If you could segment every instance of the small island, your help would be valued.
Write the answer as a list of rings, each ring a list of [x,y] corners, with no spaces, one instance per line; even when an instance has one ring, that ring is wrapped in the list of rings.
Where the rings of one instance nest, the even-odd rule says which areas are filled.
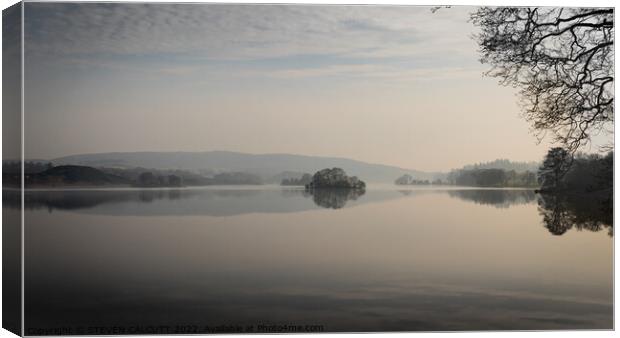
[[[366,186],[365,182],[354,176],[349,177],[343,169],[339,168],[327,168],[319,171],[314,174],[310,183],[306,184],[305,187],[307,190],[322,189],[341,189],[364,190]]]

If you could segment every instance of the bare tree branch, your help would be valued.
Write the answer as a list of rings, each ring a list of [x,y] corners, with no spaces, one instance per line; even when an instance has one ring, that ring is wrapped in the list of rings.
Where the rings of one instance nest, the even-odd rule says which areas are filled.
[[[486,75],[499,78],[501,84],[514,86],[520,89],[521,103],[524,110],[523,115],[531,124],[534,132],[539,139],[550,131],[556,141],[573,154],[579,147],[589,144],[591,135],[603,131],[608,132],[614,120],[613,94],[614,70],[614,23],[613,8],[500,8],[482,7],[471,15],[471,21],[482,30],[475,37],[480,47],[481,61],[492,66]]]

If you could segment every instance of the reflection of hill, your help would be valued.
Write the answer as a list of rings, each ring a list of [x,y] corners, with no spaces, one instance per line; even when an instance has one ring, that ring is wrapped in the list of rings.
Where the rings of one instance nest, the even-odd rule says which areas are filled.
[[[314,189],[306,192],[306,194],[311,195],[315,204],[324,208],[339,209],[344,207],[349,200],[357,200],[361,196],[365,194],[365,190],[353,189]]]
[[[52,210],[54,209],[65,210],[74,210],[92,208],[102,204],[110,203],[141,202],[146,203],[161,199],[178,199],[187,194],[188,190],[183,193],[179,190],[72,190],[51,190],[47,191],[29,191],[24,194],[25,209],[39,209],[44,208]],[[20,204],[20,196],[18,191],[11,191],[5,190],[3,193],[4,204],[9,207],[14,208],[19,208]]]
[[[274,204],[270,202],[279,191],[259,190],[223,189],[219,190],[199,189],[120,189],[118,190],[62,190],[26,191],[24,198],[26,209],[68,210],[99,214],[122,215],[205,215],[222,216],[256,212],[284,212],[288,209],[298,210],[304,210],[306,203],[302,197],[296,199],[289,199],[283,204]],[[4,207],[19,208],[20,195],[18,191],[3,190]]]
[[[253,213],[279,213],[296,212],[314,209],[318,207],[337,209],[361,204],[374,203],[406,197],[413,198],[420,195],[449,193],[453,197],[476,201],[477,203],[507,207],[512,203],[522,203],[529,200],[531,193],[527,191],[515,190],[500,191],[494,190],[472,190],[468,191],[454,190],[413,189],[409,190],[370,190],[365,193],[353,190],[321,189],[311,193],[299,188],[283,189],[271,189],[263,187],[232,188],[220,187],[221,188],[169,189],[46,190],[27,190],[24,196],[26,209],[68,210],[88,213],[114,215],[197,215],[226,216]],[[4,207],[18,209],[20,206],[20,196],[18,191],[3,190]]]
[[[506,208],[512,205],[527,204],[533,202],[535,199],[535,194],[533,190],[522,190],[500,189],[472,189],[468,190],[448,190],[448,194],[453,197],[483,205],[489,205],[500,208]]]
[[[84,213],[112,215],[143,215],[147,216],[188,215],[230,216],[252,213],[280,213],[297,212],[315,209],[319,207],[342,207],[349,201],[348,207],[352,203],[359,204],[358,196],[322,194],[314,197],[301,189],[232,188],[224,188],[172,189],[132,189],[86,190],[27,190],[24,197],[26,210],[44,209],[51,212],[55,210],[74,211]],[[4,208],[20,209],[20,191],[3,190]],[[368,198],[364,198],[362,203],[379,202],[402,197],[395,191],[377,191]],[[314,203],[308,199],[312,196]]]
[[[450,190],[417,189],[405,190],[369,190],[365,193],[359,190],[337,189],[318,189],[310,192],[303,189],[235,188],[223,188],[179,189],[120,189],[98,190],[27,190],[24,196],[25,210],[57,210],[100,215],[127,216],[194,216],[198,215],[215,216],[230,216],[254,213],[291,213],[323,208],[337,209],[372,203],[377,203],[402,198],[413,198],[428,194],[445,195],[482,205],[508,209],[512,205],[533,203],[537,196],[532,190],[506,190],[484,189]],[[560,235],[571,229],[595,231],[607,229],[611,237],[613,233],[613,197],[610,191],[606,193],[574,194],[546,194],[538,195],[538,209],[544,225],[552,234]],[[20,210],[21,199],[19,190],[3,190],[3,208]]]
[[[544,226],[554,235],[561,235],[571,229],[597,231],[607,228],[609,236],[613,236],[613,201],[612,190],[602,193],[569,194],[540,194],[538,200],[538,209],[543,219]]]

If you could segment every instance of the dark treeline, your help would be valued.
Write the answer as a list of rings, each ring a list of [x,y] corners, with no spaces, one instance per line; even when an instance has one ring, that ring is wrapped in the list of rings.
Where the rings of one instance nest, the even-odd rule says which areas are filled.
[[[33,174],[42,172],[53,167],[52,163],[47,161],[24,161],[24,174]],[[21,161],[3,161],[3,173],[8,174],[17,174],[21,173]]]
[[[513,170],[507,171],[508,170],[493,168],[495,169],[461,169],[451,171],[444,180],[436,179],[432,181],[426,180],[418,180],[406,174],[394,180],[396,185],[451,185],[481,187],[538,187],[536,173],[530,171],[522,172],[517,172]]]
[[[607,228],[610,237],[613,233],[613,151],[603,155],[578,153],[574,156],[563,148],[557,147],[549,150],[539,170],[540,195],[539,204],[539,211],[548,230],[555,235],[560,235],[571,229],[597,231]]]
[[[69,186],[121,186],[129,184],[129,181],[122,177],[116,175],[108,174],[98,169],[86,166],[76,166],[69,165],[65,166],[60,166],[52,167],[42,172],[34,174],[26,174],[24,177],[26,187]]]
[[[171,187],[188,186],[207,185],[209,182],[204,176],[187,171],[171,169],[172,170],[160,170],[140,167],[132,168],[108,168],[104,167],[99,169],[105,173],[117,176],[122,177],[131,182],[131,185],[145,187]]]
[[[505,159],[497,159],[497,160],[470,165],[466,165],[459,169],[452,170],[448,175],[446,180],[448,184],[463,186],[488,187],[538,187],[536,172],[539,164],[536,162],[516,162]]]
[[[285,178],[281,181],[281,185],[286,186],[304,186],[312,181],[312,175],[307,173],[306,173],[301,176],[302,177],[296,178]]]
[[[102,168],[104,172],[112,173],[119,176],[124,177],[131,181],[133,186],[142,187],[171,187],[194,186],[217,185],[258,185],[263,184],[262,180],[257,176],[252,174],[240,172],[226,172],[213,175],[209,177],[183,170],[160,170],[140,168],[126,169],[112,169]]]
[[[115,186],[156,187],[172,187],[218,185],[257,185],[263,183],[260,177],[255,175],[241,172],[226,172],[215,174],[209,177],[183,170],[162,170],[142,168],[95,168],[87,166],[67,165],[54,166],[48,162],[24,162],[25,173],[24,180],[26,188],[68,187]],[[3,181],[6,187],[19,187],[21,183],[21,167],[19,162],[4,162],[3,170]]]
[[[408,174],[404,174],[395,180],[394,184],[399,185],[442,185],[447,183],[445,182],[440,179],[436,179],[432,181],[428,180],[416,179],[412,176]]]
[[[493,161],[474,164],[470,165],[466,165],[459,169],[452,170],[444,177],[435,179],[431,181],[427,180],[417,179],[408,174],[403,175],[395,180],[395,185],[451,185],[481,187],[522,187],[533,188],[538,187],[537,176],[536,171],[538,166],[538,162],[515,162],[505,159],[498,159]]]
[[[21,184],[21,176],[22,166],[20,161],[14,161],[8,160],[3,162],[2,168],[3,182],[4,186],[9,187],[19,187]],[[51,162],[45,161],[25,161],[23,164],[24,175],[28,175],[37,174],[45,171],[54,167]]]
[[[490,187],[538,187],[536,173],[531,171],[519,172],[512,170],[507,171],[507,170],[495,168],[493,169],[481,169],[455,170],[449,173],[447,180],[450,184],[465,186]]]
[[[532,172],[536,172],[540,164],[540,163],[535,161],[525,162],[519,162],[511,161],[507,159],[498,159],[488,162],[483,162],[471,165],[465,165],[462,170],[489,169],[502,169],[506,171],[524,172],[528,171]]]
[[[531,170],[519,171],[515,169],[491,168],[484,168],[493,165],[503,166],[505,168],[525,168],[536,162],[512,162],[505,160],[498,160],[477,165],[466,166],[461,169],[453,170],[448,174],[444,183],[453,185],[481,187],[540,187],[540,191],[548,192],[553,191],[592,192],[604,190],[611,190],[613,186],[613,151],[605,155],[576,153],[574,156],[562,148],[557,147],[550,150],[536,171]],[[407,175],[397,179],[396,183],[413,180]]]
[[[579,155],[574,159],[570,169],[564,177],[563,182],[566,189],[573,190],[581,190],[591,192],[605,191],[610,192],[613,190],[613,152],[610,152],[604,156],[598,154],[584,155]]]
[[[176,175],[155,175],[150,172],[145,172],[140,174],[137,181],[133,183],[135,186],[144,187],[179,187],[183,186],[183,181],[181,177]]]
[[[588,192],[609,192],[613,190],[613,152],[610,152],[605,155],[577,153],[575,156],[571,156],[567,151],[562,148],[553,148],[549,150],[539,170],[539,181],[541,188],[541,192],[577,192],[581,193]]]
[[[257,185],[263,183],[260,177],[252,174],[240,172],[227,172],[209,175],[199,174],[185,170],[171,169],[167,170],[163,169],[150,169],[138,167],[138,168],[123,169],[115,168],[101,168],[102,171],[129,179],[138,186],[147,187],[158,187],[156,186],[166,187],[216,185]]]

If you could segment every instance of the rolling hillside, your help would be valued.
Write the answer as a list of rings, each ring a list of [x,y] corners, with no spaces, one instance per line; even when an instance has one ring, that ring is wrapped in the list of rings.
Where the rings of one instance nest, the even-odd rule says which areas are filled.
[[[404,174],[408,174],[421,179],[433,179],[437,174],[385,165],[368,163],[350,159],[342,158],[309,156],[286,154],[251,154],[222,151],[212,151],[208,152],[125,152],[86,154],[63,157],[51,160],[56,165],[80,165],[96,167],[108,167],[129,168],[138,167],[160,169],[178,169],[199,172],[245,172],[257,175],[268,183],[278,183],[276,178],[284,172],[314,172],[324,168],[333,167],[339,167],[343,169],[350,175],[354,175],[369,182],[386,183],[391,183],[398,177]]]

